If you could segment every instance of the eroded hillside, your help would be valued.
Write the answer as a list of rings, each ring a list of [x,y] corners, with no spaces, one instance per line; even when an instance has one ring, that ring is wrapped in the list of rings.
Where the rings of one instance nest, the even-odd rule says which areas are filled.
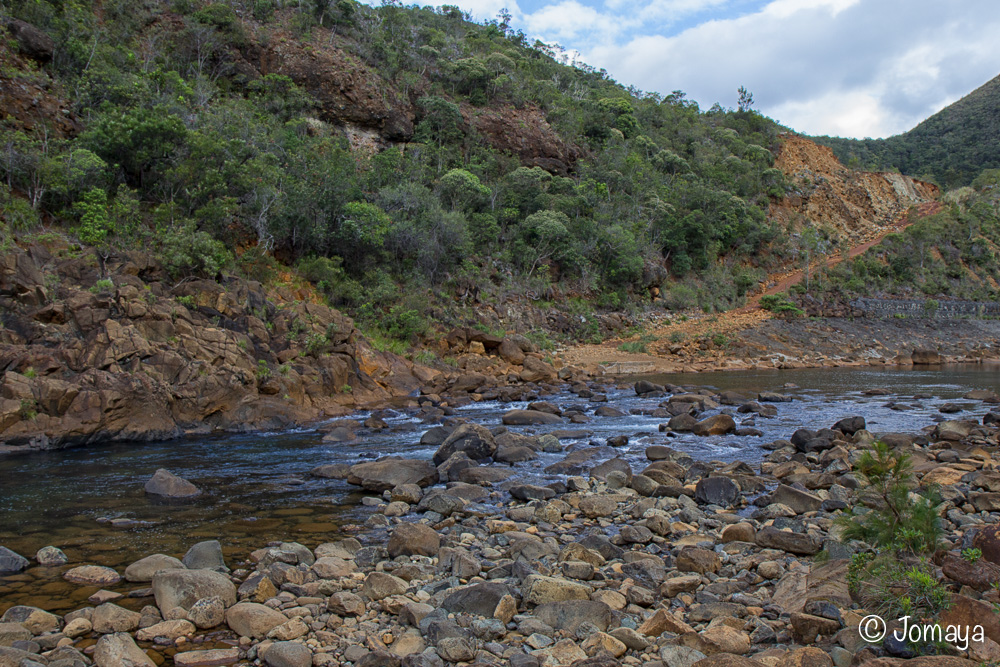
[[[789,134],[785,136],[775,163],[794,184],[794,191],[771,206],[771,217],[798,230],[808,221],[818,228],[829,230],[837,241],[843,241],[849,246],[858,244],[883,233],[911,206],[936,198],[940,191],[935,185],[893,172],[867,172],[850,169],[841,164],[829,147],[819,145],[801,136]]]

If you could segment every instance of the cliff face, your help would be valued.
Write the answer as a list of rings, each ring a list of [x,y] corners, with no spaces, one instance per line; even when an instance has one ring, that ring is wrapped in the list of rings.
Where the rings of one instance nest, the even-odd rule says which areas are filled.
[[[365,142],[377,148],[410,141],[422,114],[417,100],[430,92],[430,81],[422,79],[411,82],[402,90],[395,82],[387,80],[358,58],[337,45],[340,37],[318,26],[309,42],[305,42],[283,29],[268,34],[267,40],[253,41],[240,51],[230,53],[234,72],[251,79],[274,74],[286,75],[318,102],[318,118],[345,132],[355,145],[357,135],[367,135]],[[548,123],[543,112],[532,104],[519,108],[505,102],[477,107],[462,103],[463,132],[476,132],[492,147],[515,156],[526,166],[538,166],[553,173],[566,174],[583,152],[577,147],[566,143]]]
[[[817,227],[828,227],[842,239],[852,244],[863,241],[883,231],[911,206],[936,198],[939,193],[938,186],[892,172],[857,172],[843,166],[828,147],[821,146],[801,136],[786,135],[775,163],[796,186],[796,191],[775,203],[770,210],[772,218],[784,223],[791,222],[796,229],[807,220]]]
[[[266,292],[259,283],[233,278],[189,281],[173,286],[161,269],[142,254],[132,254],[108,266],[106,278],[100,275],[95,257],[86,252],[78,257],[68,245],[51,248],[36,245],[0,256],[0,410],[0,441],[10,447],[52,448],[105,440],[157,439],[176,436],[191,430],[272,428],[338,414],[357,404],[409,393],[439,374],[395,356],[373,351],[360,340],[352,321],[335,310],[308,300],[308,293],[287,288]]]

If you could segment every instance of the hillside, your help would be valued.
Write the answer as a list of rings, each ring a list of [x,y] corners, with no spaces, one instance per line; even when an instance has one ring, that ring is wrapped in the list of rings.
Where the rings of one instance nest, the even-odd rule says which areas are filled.
[[[272,259],[298,266],[328,293],[332,301],[374,324],[393,307],[420,311],[426,303],[398,304],[400,284],[414,294],[447,282],[538,293],[606,294],[607,305],[621,305],[667,275],[700,278],[705,272],[729,287],[777,234],[765,217],[770,198],[784,193],[782,174],[772,166],[778,126],[752,111],[700,110],[682,97],[628,92],[602,72],[565,66],[506,26],[469,24],[458,11],[366,6],[346,1],[319,13],[259,3],[241,12],[238,5],[192,3],[103,4],[100,14],[69,12],[54,3],[14,3],[13,14],[52,37],[54,48],[31,63],[12,62],[5,74],[13,85],[42,84],[57,100],[47,122],[68,114],[76,124],[58,144],[44,143],[38,119],[5,127],[11,154],[3,179],[43,220],[59,219],[113,251],[149,240],[155,249],[199,237],[201,249],[184,248],[177,275],[214,271],[220,263],[262,276]],[[728,288],[710,308],[735,302],[746,287]]]
[[[874,169],[897,169],[902,173],[933,180],[945,187],[968,185],[982,170],[1000,168],[1000,75],[956,102],[930,117],[908,132],[884,139],[846,139],[835,137],[814,137],[815,141],[832,148],[840,160],[848,165]]]

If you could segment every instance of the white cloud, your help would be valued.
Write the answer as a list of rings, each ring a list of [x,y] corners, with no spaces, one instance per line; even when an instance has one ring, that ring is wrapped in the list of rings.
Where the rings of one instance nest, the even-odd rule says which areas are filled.
[[[589,34],[599,30],[616,33],[621,27],[608,16],[590,7],[583,5],[575,0],[564,0],[556,4],[548,5],[541,9],[524,17],[528,32],[544,35],[549,40],[563,40],[579,38],[583,32]]]
[[[584,62],[606,69],[621,82],[660,92],[681,89],[705,108],[715,102],[734,107],[737,87],[744,85],[752,91],[761,111],[802,132],[851,136],[884,136],[905,130],[996,75],[1000,58],[1000,3],[974,0],[958,5],[928,0],[911,0],[904,5],[876,0],[776,0],[757,12],[734,18],[707,21],[673,36],[643,35],[621,42],[604,42],[581,48]]]
[[[513,27],[549,43],[559,43],[589,65],[605,69],[621,83],[663,93],[681,89],[705,108],[716,102],[734,107],[740,85],[752,90],[759,110],[804,133],[852,136],[882,136],[902,132],[1000,73],[1000,2],[989,0],[946,2],[939,0],[617,0],[449,0],[481,20],[493,18],[505,6],[513,14]]]

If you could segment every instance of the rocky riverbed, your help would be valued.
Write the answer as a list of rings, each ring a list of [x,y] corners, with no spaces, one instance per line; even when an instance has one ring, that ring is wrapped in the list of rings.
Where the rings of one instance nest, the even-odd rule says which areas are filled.
[[[986,391],[967,394],[966,418],[914,424],[912,432],[872,433],[862,416],[798,429],[791,438],[766,442],[760,463],[703,461],[663,444],[646,447],[641,459],[622,456],[626,434],[564,450],[556,434],[515,432],[518,424],[573,420],[570,402],[540,402],[504,414],[504,425],[489,428],[460,418],[444,419],[424,436],[436,449],[432,459],[395,457],[315,468],[314,476],[340,478],[360,489],[363,521],[311,549],[294,541],[263,543],[253,553],[227,558],[217,541],[194,543],[182,558],[153,553],[121,569],[71,562],[54,546],[33,555],[39,566],[9,551],[0,552],[0,570],[49,568],[53,590],[70,584],[88,595],[89,603],[61,616],[24,603],[7,609],[0,620],[0,665],[210,665],[259,664],[273,667],[479,664],[668,667],[847,667],[865,663],[887,667],[911,657],[914,667],[968,667],[1000,659],[1000,626],[990,605],[1000,601],[992,584],[1000,580],[1000,479],[995,463],[1000,416],[990,411],[1000,399]],[[848,590],[848,559],[870,546],[844,539],[833,518],[855,503],[860,482],[852,466],[877,437],[912,455],[918,482],[942,488],[944,541],[934,560],[935,575],[948,590],[952,605],[941,622],[984,625],[987,637],[947,656],[913,658],[907,645],[867,645],[858,633],[858,622],[868,613]],[[658,385],[644,380],[633,391],[663,409],[663,431],[728,432],[740,427],[732,416],[766,419],[784,397]],[[542,483],[518,470],[519,463],[554,454],[545,471],[559,481]],[[154,493],[192,495],[192,488],[159,474]],[[578,383],[574,391],[599,396],[608,386]],[[974,564],[959,554],[969,546],[983,554]]]

